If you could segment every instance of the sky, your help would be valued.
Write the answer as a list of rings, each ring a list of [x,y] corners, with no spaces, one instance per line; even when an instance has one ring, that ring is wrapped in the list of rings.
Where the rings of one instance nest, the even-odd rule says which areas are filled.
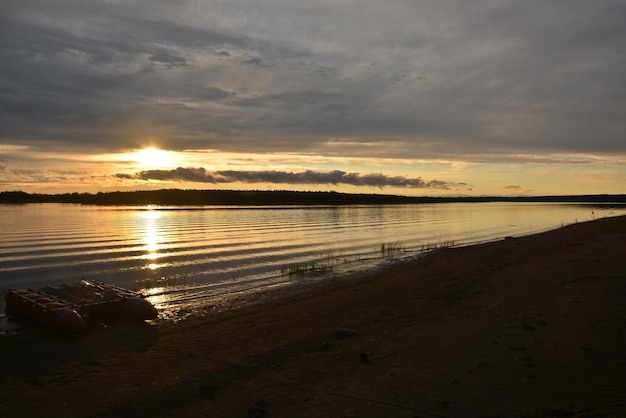
[[[306,190],[413,195],[545,195],[626,193],[626,0],[361,0],[357,1],[287,0],[126,0],[3,0],[0,6],[0,191],[54,193],[173,188],[190,189]]]

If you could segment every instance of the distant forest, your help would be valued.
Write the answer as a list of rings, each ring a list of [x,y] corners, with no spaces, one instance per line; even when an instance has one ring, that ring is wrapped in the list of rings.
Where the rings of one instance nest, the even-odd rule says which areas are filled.
[[[473,202],[569,202],[592,203],[626,203],[626,195],[582,195],[560,196],[512,197],[417,197],[377,194],[355,194],[332,192],[265,191],[201,190],[190,190],[168,189],[166,190],[115,192],[50,194],[32,194],[20,191],[10,191],[0,192],[0,203],[9,204],[40,203],[64,203],[94,205],[227,205],[249,206],[276,205],[362,205]]]

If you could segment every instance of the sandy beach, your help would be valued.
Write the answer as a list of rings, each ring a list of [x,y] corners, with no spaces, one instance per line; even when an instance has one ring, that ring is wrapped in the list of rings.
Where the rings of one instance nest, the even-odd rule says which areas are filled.
[[[468,247],[444,249],[411,262],[399,264],[371,274],[335,279],[304,290],[262,295],[253,302],[228,309],[210,307],[182,321],[116,325],[79,336],[61,336],[41,328],[0,336],[0,348],[4,358],[0,367],[0,416],[5,417],[400,417],[625,417],[626,409],[626,216],[576,224],[539,234]]]

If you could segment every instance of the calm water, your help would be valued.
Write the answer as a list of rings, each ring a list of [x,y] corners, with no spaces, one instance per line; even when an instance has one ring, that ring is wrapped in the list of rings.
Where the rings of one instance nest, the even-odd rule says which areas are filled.
[[[452,203],[393,206],[306,207],[107,207],[50,204],[28,205],[0,205],[0,291],[10,288],[41,286],[75,282],[81,279],[99,280],[151,294],[150,300],[165,312],[191,306],[196,301],[219,301],[233,295],[360,270],[372,268],[393,259],[414,256],[435,245],[462,245],[531,233],[596,218],[626,214],[626,207],[571,204],[519,203]],[[314,266],[319,270],[302,276],[293,272],[309,269]]]

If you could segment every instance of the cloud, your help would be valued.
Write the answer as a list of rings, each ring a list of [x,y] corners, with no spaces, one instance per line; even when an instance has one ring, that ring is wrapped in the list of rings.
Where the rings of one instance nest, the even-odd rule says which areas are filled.
[[[405,2],[297,2],[282,0],[271,2],[181,0],[175,4],[163,1],[91,2],[29,0],[2,5],[0,45],[0,141],[53,143],[58,147],[118,148],[138,145],[146,137],[153,137],[170,149],[217,149],[228,151],[274,152],[277,142],[286,151],[308,150],[337,137],[351,137],[358,143],[404,142],[403,157],[430,158],[440,155],[463,162],[467,153],[497,155],[601,153],[626,153],[626,122],[622,109],[626,108],[626,59],[622,52],[626,43],[626,4],[618,1],[517,1],[465,0]],[[363,147],[361,151],[375,158],[380,150]],[[336,149],[334,154],[350,155],[355,149]]]
[[[248,183],[295,184],[323,184],[380,187],[378,188],[390,187],[445,190],[470,188],[469,184],[436,180],[425,181],[420,178],[410,178],[402,176],[389,176],[382,174],[369,174],[349,173],[338,170],[327,172],[319,172],[308,170],[301,172],[269,171],[207,171],[203,168],[187,168],[179,167],[172,170],[149,170],[141,171],[135,174],[117,174],[116,177],[123,180],[144,180],[179,181],[209,183],[232,183],[237,182]]]
[[[197,98],[210,101],[218,101],[229,98],[235,96],[235,93],[221,89],[217,87],[206,87],[199,90],[195,95]]]
[[[508,185],[504,187],[504,191],[505,190],[509,192],[513,192],[523,194],[527,194],[532,192],[532,189],[521,187],[523,186],[517,185]]]
[[[149,59],[153,63],[165,65],[167,68],[186,67],[188,64],[186,59],[182,57],[170,55],[166,53],[156,53],[151,55]]]

